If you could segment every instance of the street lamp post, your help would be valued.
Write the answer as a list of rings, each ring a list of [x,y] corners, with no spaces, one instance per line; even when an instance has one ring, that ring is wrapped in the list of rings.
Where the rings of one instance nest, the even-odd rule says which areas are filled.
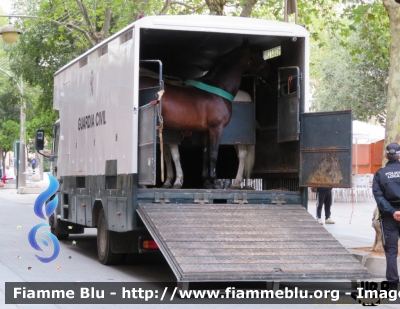
[[[0,70],[12,79],[15,83],[20,93],[21,97],[20,120],[20,135],[19,156],[18,173],[17,175],[18,179],[17,184],[17,188],[24,187],[26,186],[26,155],[25,153],[26,149],[25,144],[26,146],[26,138],[25,119],[26,121],[25,115],[25,111],[26,105],[23,97],[22,78],[21,81],[21,86],[11,74],[4,69],[0,68]]]
[[[20,137],[18,170],[17,179],[17,188],[26,187],[26,146],[26,136],[25,119],[26,121],[25,108],[26,106],[23,98],[22,79],[21,80],[21,85],[19,85],[12,75],[6,71],[0,68],[0,70],[4,73],[12,78],[16,84],[21,95],[20,121]],[[0,33],[4,41],[10,44],[15,43],[18,38],[18,36],[21,32],[20,30],[15,28],[11,24],[5,26],[1,28]],[[0,17],[6,17],[10,18],[14,17],[21,18],[37,18],[36,16],[16,15],[0,15]]]

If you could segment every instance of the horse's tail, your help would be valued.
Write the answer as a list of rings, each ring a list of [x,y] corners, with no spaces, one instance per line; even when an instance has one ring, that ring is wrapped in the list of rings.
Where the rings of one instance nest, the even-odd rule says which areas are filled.
[[[248,145],[246,146],[247,150],[247,153],[245,161],[244,170],[244,174],[246,179],[250,179],[252,170],[254,165],[255,157],[255,145]]]

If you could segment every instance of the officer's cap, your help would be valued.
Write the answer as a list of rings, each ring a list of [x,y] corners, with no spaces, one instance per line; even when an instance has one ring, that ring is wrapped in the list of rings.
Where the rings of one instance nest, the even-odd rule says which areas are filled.
[[[386,153],[391,154],[400,154],[400,145],[397,143],[392,143],[388,145],[387,145],[386,149]]]

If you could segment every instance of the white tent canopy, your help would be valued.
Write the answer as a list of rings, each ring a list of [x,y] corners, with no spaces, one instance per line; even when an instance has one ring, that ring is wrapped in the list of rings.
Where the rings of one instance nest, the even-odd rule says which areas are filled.
[[[375,125],[370,124],[356,120],[354,120],[353,123],[353,144],[368,144],[378,142],[376,141],[384,140],[385,136],[385,128],[381,126]]]

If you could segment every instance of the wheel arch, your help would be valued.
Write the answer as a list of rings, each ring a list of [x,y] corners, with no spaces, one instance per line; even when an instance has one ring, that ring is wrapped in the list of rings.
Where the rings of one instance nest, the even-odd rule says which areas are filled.
[[[102,200],[98,199],[96,199],[93,205],[92,214],[92,219],[95,227],[97,227],[100,210],[104,208]],[[107,216],[105,216],[105,220],[107,221]],[[105,212],[105,209],[104,210]]]

